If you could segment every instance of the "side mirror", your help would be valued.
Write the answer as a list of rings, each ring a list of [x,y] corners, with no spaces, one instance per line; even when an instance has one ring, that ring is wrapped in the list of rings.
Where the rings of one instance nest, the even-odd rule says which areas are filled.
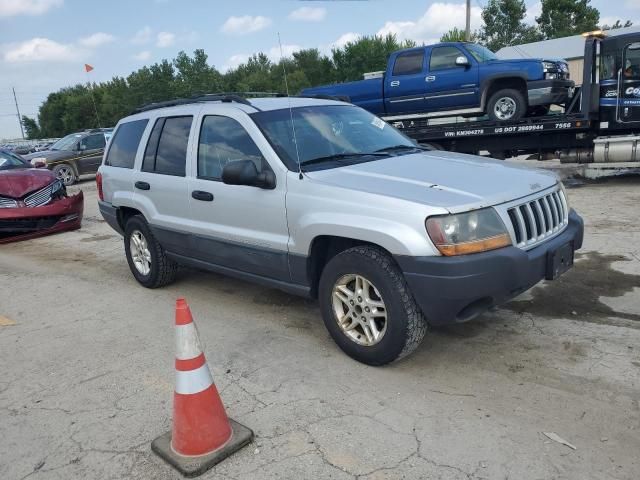
[[[79,151],[83,151],[87,149],[86,145],[81,142],[78,145],[78,149]]]
[[[250,160],[240,160],[227,163],[222,171],[222,179],[223,183],[231,185],[238,185],[251,186],[266,189],[274,189],[276,185],[275,175],[271,171],[267,171],[260,173],[258,172],[254,162]]]
[[[43,161],[36,161],[33,165],[34,168],[45,168],[47,164]]]
[[[462,66],[466,67],[469,66],[469,61],[467,58],[467,57],[461,55],[456,58],[455,63],[458,66]]]

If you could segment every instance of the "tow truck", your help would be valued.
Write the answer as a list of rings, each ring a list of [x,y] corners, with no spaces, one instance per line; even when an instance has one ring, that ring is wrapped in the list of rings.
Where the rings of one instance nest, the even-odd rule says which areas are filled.
[[[583,164],[585,177],[592,178],[630,173],[640,173],[640,32],[608,37],[602,30],[583,34],[585,40],[583,81],[560,112],[513,121],[492,121],[485,118],[463,119],[456,117],[451,121],[418,115],[383,118],[419,143],[428,144],[440,149],[475,154],[488,150],[490,156],[501,159],[527,154],[536,156],[540,160],[551,157],[559,158],[562,163]]]

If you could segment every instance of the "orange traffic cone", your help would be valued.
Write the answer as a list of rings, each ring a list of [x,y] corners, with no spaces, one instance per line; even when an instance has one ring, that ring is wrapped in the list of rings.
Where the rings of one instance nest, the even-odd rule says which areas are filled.
[[[174,401],[173,429],[153,441],[151,446],[153,451],[183,474],[190,477],[200,475],[239,449],[251,442],[254,434],[251,430],[228,418],[204,356],[188,305],[184,299],[178,299],[176,303],[176,382]]]

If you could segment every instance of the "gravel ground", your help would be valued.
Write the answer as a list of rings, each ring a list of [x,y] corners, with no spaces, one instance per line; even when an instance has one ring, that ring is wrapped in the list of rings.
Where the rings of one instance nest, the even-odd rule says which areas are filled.
[[[208,479],[332,478],[393,479],[639,479],[640,473],[640,229],[639,225],[640,181],[636,177],[586,185],[569,191],[571,203],[586,219],[586,241],[574,269],[555,282],[542,285],[472,323],[431,330],[417,353],[389,367],[373,368],[356,363],[340,352],[326,332],[315,303],[276,291],[217,275],[184,269],[171,287],[151,291],[138,286],[127,269],[121,238],[100,219],[93,182],[82,182],[87,204],[82,230],[0,247],[0,479],[176,479],[181,477],[150,451],[150,441],[170,428],[174,352],[173,307],[176,297],[185,296],[191,305],[214,377],[230,416],[256,431],[256,441],[203,476]],[[553,432],[575,446],[575,450],[549,439],[542,432]]]

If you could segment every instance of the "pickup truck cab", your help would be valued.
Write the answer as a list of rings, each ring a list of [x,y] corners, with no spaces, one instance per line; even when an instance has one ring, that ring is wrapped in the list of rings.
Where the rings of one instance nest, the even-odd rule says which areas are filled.
[[[365,80],[309,88],[302,91],[302,95],[325,95],[337,97],[346,97],[352,102],[387,120],[406,119],[410,116],[417,117],[488,114],[491,119],[499,121],[517,120],[528,114],[546,113],[551,104],[561,104],[566,102],[574,86],[569,77],[568,64],[562,60],[525,59],[501,60],[491,51],[479,44],[463,42],[451,42],[397,51],[390,55],[386,71]]]
[[[370,365],[382,365],[415,351],[430,325],[464,322],[530,288],[544,278],[553,279],[572,266],[574,251],[582,246],[583,226],[581,218],[569,207],[565,192],[555,174],[509,166],[497,161],[443,151],[431,151],[417,145],[384,121],[359,107],[342,102],[302,98],[265,98],[248,100],[234,96],[217,96],[152,105],[118,123],[97,176],[100,210],[105,220],[124,237],[124,253],[134,278],[146,288],[156,288],[172,282],[179,264],[215,271],[319,300],[324,323],[337,344],[350,356]]]

